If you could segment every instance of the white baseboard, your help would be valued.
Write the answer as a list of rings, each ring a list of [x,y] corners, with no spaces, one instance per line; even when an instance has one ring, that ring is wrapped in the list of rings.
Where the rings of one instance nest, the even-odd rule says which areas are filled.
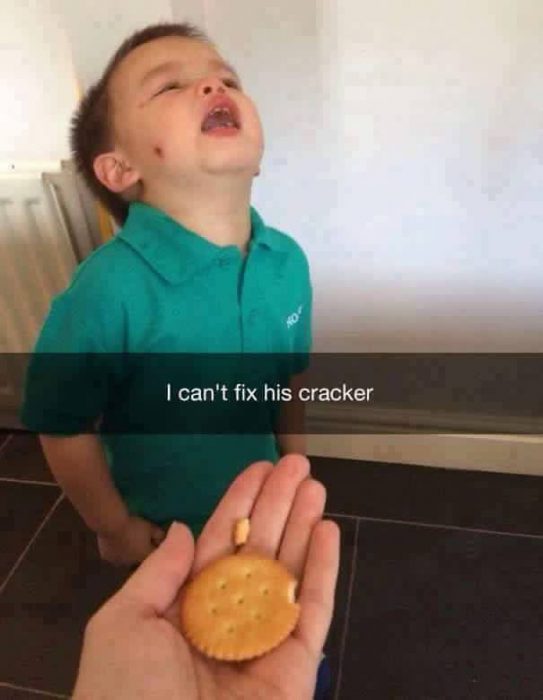
[[[308,451],[310,455],[382,462],[388,462],[460,469],[535,475],[543,475],[543,436],[520,435],[474,434],[364,434],[360,435],[352,434],[339,435],[321,434],[307,435],[308,443]]]

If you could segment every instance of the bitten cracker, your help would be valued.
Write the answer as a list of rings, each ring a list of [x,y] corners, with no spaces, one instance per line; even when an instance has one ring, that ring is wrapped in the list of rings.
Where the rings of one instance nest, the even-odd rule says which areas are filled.
[[[296,580],[281,563],[275,560],[253,555],[236,554],[224,557],[207,566],[187,587],[181,601],[180,620],[183,634],[197,649],[208,656],[221,660],[240,661],[257,657],[273,649],[288,637],[295,627],[299,616],[299,606],[295,601],[294,595]]]

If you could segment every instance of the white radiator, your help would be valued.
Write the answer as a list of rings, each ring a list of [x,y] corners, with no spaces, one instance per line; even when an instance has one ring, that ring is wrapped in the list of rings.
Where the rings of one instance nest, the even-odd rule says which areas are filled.
[[[100,239],[94,202],[83,189],[70,161],[55,164],[0,165],[0,411],[17,404],[20,397],[19,379],[15,375],[16,353],[30,353],[53,297],[66,287],[78,262],[100,243]]]
[[[52,297],[66,286],[76,265],[100,242],[93,204],[82,190],[71,163],[63,162],[45,172],[38,167],[4,167],[0,172],[0,312],[2,320],[0,327],[0,353],[13,352],[30,352]]]

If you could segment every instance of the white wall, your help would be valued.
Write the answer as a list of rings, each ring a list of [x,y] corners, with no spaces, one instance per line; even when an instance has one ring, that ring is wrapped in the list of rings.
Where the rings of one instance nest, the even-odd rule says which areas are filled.
[[[303,244],[312,262],[316,296],[316,350],[329,351],[539,351],[543,350],[543,238],[540,234],[543,212],[543,4],[538,0],[410,0],[390,0],[379,3],[367,0],[281,0],[268,4],[239,0],[205,2],[207,30],[241,72],[263,115],[268,148],[261,177],[255,187],[255,202],[269,221],[293,233]],[[173,0],[174,9],[184,4]]]
[[[337,2],[338,74],[337,127],[341,135],[339,187],[336,232],[342,232],[339,242],[343,284],[323,303],[332,311],[341,295],[354,287],[360,306],[347,342],[352,348],[377,346],[392,350],[543,350],[543,238],[540,233],[543,216],[543,73],[543,4],[538,0],[458,0],[453,3],[431,0],[375,3]]]
[[[69,157],[68,133],[70,118],[77,103],[80,91],[86,89],[100,74],[111,55],[125,37],[136,29],[153,22],[173,20],[170,0],[122,0],[114,4],[108,0],[34,0],[0,0],[2,22],[0,26],[0,79],[4,92],[3,108],[0,114],[0,163],[28,163],[57,161]],[[201,0],[190,0],[184,3],[195,22],[201,20]]]
[[[0,162],[25,161],[53,161],[69,156],[67,124],[77,98],[76,82],[71,60],[69,42],[62,21],[50,0],[1,0],[0,49],[0,83],[2,87],[2,108],[0,112]]]
[[[88,88],[100,75],[112,55],[124,39],[136,30],[148,24],[163,21],[172,21],[172,12],[170,0],[119,0],[115,2],[107,0],[54,0],[56,6],[63,19],[70,41],[78,79],[83,89]]]

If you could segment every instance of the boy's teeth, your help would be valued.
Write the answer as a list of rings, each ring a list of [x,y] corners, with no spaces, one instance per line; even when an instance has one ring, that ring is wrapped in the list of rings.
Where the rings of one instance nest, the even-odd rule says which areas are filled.
[[[235,127],[236,125],[229,109],[225,107],[216,107],[208,114],[203,123],[202,127],[202,131],[208,131],[214,128],[223,127]]]

